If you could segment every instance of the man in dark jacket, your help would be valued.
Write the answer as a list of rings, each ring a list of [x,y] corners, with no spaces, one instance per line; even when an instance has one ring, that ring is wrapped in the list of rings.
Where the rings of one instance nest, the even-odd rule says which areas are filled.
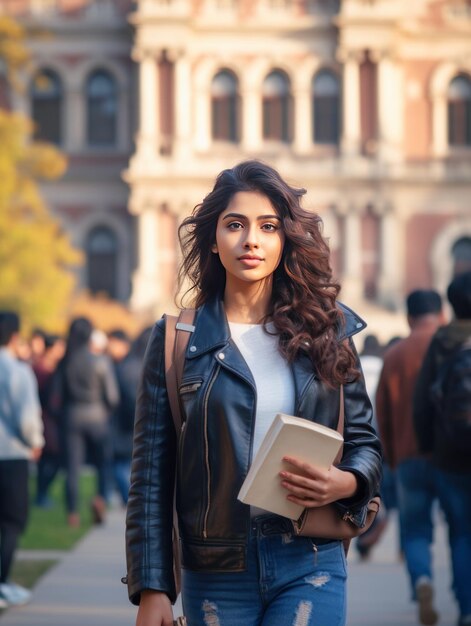
[[[449,527],[449,537],[453,571],[453,588],[456,595],[460,611],[459,626],[471,626],[471,586],[469,582],[469,565],[471,561],[471,449],[461,455],[444,445],[444,437],[437,437],[437,426],[439,422],[439,407],[432,390],[444,363],[456,355],[471,338],[471,270],[455,277],[449,286],[447,295],[454,312],[455,318],[450,324],[441,328],[435,333],[426,356],[417,382],[414,399],[414,421],[420,448],[424,453],[431,453],[436,470],[438,493],[441,505],[445,513]]]
[[[414,386],[427,349],[434,333],[443,321],[441,296],[433,290],[415,290],[408,295],[406,303],[408,324],[411,330],[410,334],[387,350],[376,394],[376,411],[380,437],[386,462],[396,472],[399,517],[401,541],[412,588],[412,594],[418,603],[420,623],[431,625],[437,622],[438,616],[433,605],[431,546],[433,539],[432,507],[436,496],[436,488],[430,459],[419,452],[413,424],[412,409]]]

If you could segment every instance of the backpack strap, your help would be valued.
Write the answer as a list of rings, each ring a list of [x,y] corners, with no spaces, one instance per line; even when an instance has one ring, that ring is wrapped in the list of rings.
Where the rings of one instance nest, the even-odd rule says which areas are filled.
[[[177,318],[176,316],[166,315],[165,342],[165,366],[166,384],[169,401],[176,432],[178,437],[183,423],[181,401],[179,391],[183,374],[185,359],[185,354],[190,335],[196,329],[193,323],[196,311],[195,309],[183,309]]]
[[[165,371],[167,392],[172,416],[174,422],[177,440],[177,447],[183,422],[181,402],[179,391],[182,379],[185,361],[185,354],[191,333],[196,329],[193,323],[196,311],[195,309],[183,309],[178,317],[166,315],[165,338]],[[176,480],[174,486],[172,544],[174,580],[176,595],[179,595],[181,588],[181,564],[179,543],[178,520],[176,509]]]

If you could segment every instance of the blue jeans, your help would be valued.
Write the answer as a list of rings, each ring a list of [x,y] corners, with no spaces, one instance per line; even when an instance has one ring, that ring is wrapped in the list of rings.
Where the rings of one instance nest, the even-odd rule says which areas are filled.
[[[128,494],[130,482],[131,461],[126,459],[115,459],[113,462],[113,473],[114,481],[124,505],[126,505],[128,500]]]
[[[458,603],[461,615],[471,615],[471,585],[469,575],[469,570],[471,563],[471,474],[452,474],[436,469],[440,502],[449,527],[449,537],[453,574],[453,587]]]
[[[336,541],[314,544],[314,540],[293,536],[289,533],[270,534],[266,529],[266,520],[273,520],[277,516],[261,516],[252,520],[247,557],[247,570],[242,572],[207,573],[182,570],[182,596],[184,612],[191,626],[345,626],[346,614],[346,560],[342,542]]]
[[[415,585],[419,577],[424,576],[432,578],[432,568],[431,547],[433,540],[433,524],[432,515],[433,503],[437,496],[436,469],[428,460],[420,458],[406,459],[399,464],[396,471],[397,483],[397,494],[401,542],[412,587],[412,596],[415,597]]]

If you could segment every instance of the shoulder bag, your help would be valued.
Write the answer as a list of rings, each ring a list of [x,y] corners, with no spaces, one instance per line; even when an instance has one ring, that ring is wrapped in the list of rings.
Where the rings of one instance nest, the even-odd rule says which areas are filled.
[[[380,496],[374,496],[366,506],[366,515],[361,525],[354,523],[353,518],[348,511],[342,515],[338,507],[333,503],[319,507],[306,508],[298,520],[292,520],[295,535],[322,538],[343,540],[347,551],[349,540],[366,532],[372,525],[380,507]],[[340,406],[337,430],[343,436],[344,428],[344,393],[343,386],[340,386]],[[343,454],[343,444],[334,461],[334,465],[340,462]]]

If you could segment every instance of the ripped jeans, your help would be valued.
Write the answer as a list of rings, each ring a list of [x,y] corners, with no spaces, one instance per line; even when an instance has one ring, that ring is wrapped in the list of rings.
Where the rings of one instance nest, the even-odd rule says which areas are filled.
[[[346,560],[342,543],[338,541],[318,541],[281,532],[276,527],[276,520],[287,522],[284,518],[264,515],[253,519],[248,547],[247,572],[212,573],[183,570],[182,583],[183,607],[189,626],[346,626]]]

